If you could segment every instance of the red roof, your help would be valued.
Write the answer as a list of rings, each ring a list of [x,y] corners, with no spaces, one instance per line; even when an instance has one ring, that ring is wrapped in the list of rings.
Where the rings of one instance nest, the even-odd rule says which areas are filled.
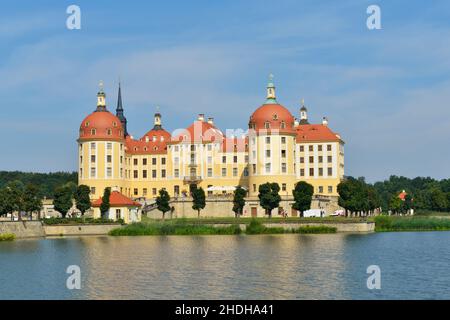
[[[110,201],[110,206],[113,207],[133,206],[140,207],[141,205],[140,203],[136,202],[117,191],[113,191],[111,192]],[[100,206],[102,202],[102,198],[99,198],[92,203],[92,206],[96,207],[100,207]]]
[[[334,133],[328,126],[321,124],[299,124],[296,129],[297,133],[297,137],[296,139],[297,143],[303,142],[314,141],[339,141],[341,140],[338,134]]]
[[[294,124],[295,119],[289,110],[283,106],[279,104],[264,104],[256,110],[251,116],[249,122],[249,128],[258,131],[256,132],[265,130],[270,131],[276,131],[286,133],[295,133]],[[268,128],[266,127],[266,123],[268,123]]]
[[[404,201],[407,194],[404,190],[397,196],[400,198],[400,199]]]
[[[223,139],[223,133],[217,128],[213,125],[205,121],[197,120],[187,128],[176,132],[176,133],[172,139],[172,143],[185,142],[209,142],[218,141]]]
[[[87,139],[95,139],[118,140],[122,140],[124,136],[122,125],[119,119],[114,115],[108,111],[95,111],[86,117],[82,122],[80,126],[79,137],[81,140]]]
[[[153,136],[149,136],[146,140],[147,135],[139,140],[132,139],[130,136],[127,136],[125,149],[127,154],[167,154],[167,143],[170,142],[170,133],[168,136],[164,135],[158,135],[154,140]],[[160,138],[163,137],[163,139]]]

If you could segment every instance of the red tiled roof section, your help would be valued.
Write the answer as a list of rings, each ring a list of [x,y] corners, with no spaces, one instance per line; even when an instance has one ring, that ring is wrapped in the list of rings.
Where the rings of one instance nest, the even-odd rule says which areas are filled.
[[[141,205],[140,203],[136,202],[117,191],[112,191],[110,197],[110,206],[112,207],[131,206],[136,207],[134,206],[140,207]],[[102,198],[99,198],[92,203],[92,206],[96,207],[100,206],[102,202]]]
[[[264,130],[271,131],[276,130],[280,132],[289,133],[295,133],[294,124],[295,119],[289,110],[283,106],[279,104],[265,104],[260,107],[254,111],[250,118],[249,123],[249,128],[257,131]],[[270,126],[267,128],[266,126]]]
[[[190,143],[199,142],[212,142],[221,140],[224,136],[222,132],[212,124],[204,121],[196,120],[187,128],[179,131],[174,135],[172,139],[172,143],[185,142],[192,142]]]
[[[164,139],[161,139],[161,136],[157,136],[155,140],[153,140],[153,136],[150,136],[147,141],[146,137],[147,135],[139,140],[132,139],[130,136],[127,136],[125,146],[125,150],[127,154],[167,154],[167,143],[170,142],[170,133],[166,138],[164,135]]]
[[[314,141],[339,141],[341,140],[338,134],[334,133],[328,126],[320,124],[303,124],[296,127],[297,135],[296,139],[297,143],[303,142]]]
[[[401,200],[405,201],[405,199],[407,195],[408,194],[404,191],[402,191],[398,196]]]
[[[79,135],[80,140],[104,139],[109,140],[124,140],[124,134],[121,122],[117,117],[108,111],[96,111],[87,116],[82,122],[80,126]]]

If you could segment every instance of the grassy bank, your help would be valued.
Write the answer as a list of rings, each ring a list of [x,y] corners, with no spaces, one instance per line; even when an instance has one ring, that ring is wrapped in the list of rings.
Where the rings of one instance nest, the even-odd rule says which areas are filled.
[[[255,219],[251,220],[246,226],[245,232],[240,228],[239,224],[233,224],[226,226],[219,226],[211,224],[206,224],[192,223],[186,219],[181,219],[177,220],[161,221],[144,222],[128,225],[122,228],[112,230],[109,234],[113,236],[134,236],[157,235],[234,235],[244,233],[249,235],[264,234],[272,234],[295,233],[307,234],[336,233],[336,228],[327,226],[306,226],[295,229],[285,229],[281,227],[267,227],[260,221]]]
[[[13,234],[6,233],[8,234],[0,234],[0,242],[3,241],[11,241],[15,240],[15,235]]]
[[[428,217],[420,216],[408,217],[386,216],[379,216],[375,218],[375,231],[379,232],[390,231],[441,231],[450,230],[450,219],[438,217]]]
[[[240,234],[242,231],[238,225],[233,225],[225,227],[215,227],[211,225],[194,225],[190,224],[185,221],[167,221],[169,222],[140,223],[136,223],[125,226],[125,227],[112,230],[109,234],[113,236],[134,236],[157,235],[225,235]]]

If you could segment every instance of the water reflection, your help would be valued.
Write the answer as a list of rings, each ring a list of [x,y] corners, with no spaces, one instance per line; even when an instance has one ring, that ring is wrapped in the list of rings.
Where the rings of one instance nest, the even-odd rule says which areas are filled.
[[[310,299],[435,298],[448,298],[447,288],[450,284],[450,279],[447,271],[450,255],[445,244],[450,240],[450,232],[434,233],[337,234],[329,235],[210,236],[128,237],[91,237],[0,243],[0,279],[1,283],[0,298],[67,299],[91,298],[96,299]],[[380,265],[382,272],[382,290],[368,290],[366,286],[366,268],[372,264]],[[74,264],[80,266],[82,273],[82,290],[66,290],[67,267]]]

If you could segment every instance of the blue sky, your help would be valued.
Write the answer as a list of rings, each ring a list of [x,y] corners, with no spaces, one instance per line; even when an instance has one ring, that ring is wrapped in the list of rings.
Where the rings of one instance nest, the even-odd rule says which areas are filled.
[[[6,1],[2,1],[0,13],[0,151],[0,170],[49,171],[76,170],[76,141],[79,125],[84,117],[95,109],[99,79],[104,81],[109,109],[115,109],[118,77],[122,79],[124,106],[131,133],[138,138],[152,127],[154,112],[158,104],[163,115],[163,125],[170,131],[188,125],[200,112],[213,117],[220,128],[246,128],[249,116],[264,100],[268,73],[274,73],[278,100],[298,117],[300,100],[304,97],[311,122],[318,122],[326,115],[332,128],[346,140],[346,173],[373,181],[386,178],[391,175],[450,177],[450,95],[450,3],[446,1],[299,1],[242,1],[91,1]],[[366,7],[375,3],[381,7],[382,29],[369,31],[366,26]],[[66,29],[66,9],[72,3],[81,7],[82,30]]]

